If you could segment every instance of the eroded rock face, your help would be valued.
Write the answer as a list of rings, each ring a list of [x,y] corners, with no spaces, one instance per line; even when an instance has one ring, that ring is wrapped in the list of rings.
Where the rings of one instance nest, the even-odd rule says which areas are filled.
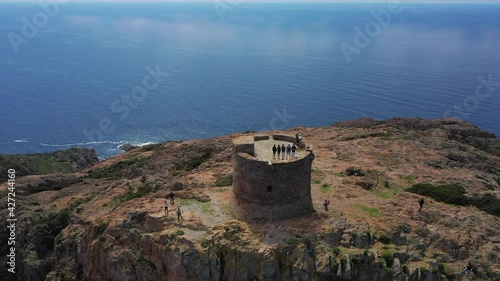
[[[432,270],[422,272],[418,267],[413,271],[403,270],[402,264],[407,257],[402,254],[397,255],[390,261],[391,265],[387,267],[388,261],[380,258],[376,252],[368,251],[336,256],[318,252],[313,239],[305,238],[282,245],[271,247],[263,246],[246,225],[235,221],[213,229],[201,242],[189,240],[178,234],[151,234],[139,228],[126,229],[101,223],[89,226],[85,232],[78,234],[76,240],[79,246],[75,248],[68,233],[62,236],[57,258],[63,262],[73,257],[78,263],[60,264],[46,276],[46,280],[135,280],[139,281],[160,280],[177,280],[181,281],[198,280],[312,280],[324,281],[331,280],[364,280],[387,281],[397,278],[399,280],[444,280],[437,262],[431,263]],[[45,280],[40,277],[32,280]]]

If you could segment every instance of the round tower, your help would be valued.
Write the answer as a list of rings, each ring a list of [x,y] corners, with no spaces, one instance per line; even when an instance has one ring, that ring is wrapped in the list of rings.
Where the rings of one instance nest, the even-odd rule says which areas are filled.
[[[311,196],[311,167],[314,155],[309,144],[303,138],[299,141],[295,157],[282,160],[280,154],[280,159],[273,159],[272,145],[293,145],[296,141],[295,137],[286,135],[253,135],[239,137],[233,140],[232,156],[233,172],[233,192],[230,207],[232,212],[242,219],[261,219],[270,220],[291,218],[313,212],[313,206]]]

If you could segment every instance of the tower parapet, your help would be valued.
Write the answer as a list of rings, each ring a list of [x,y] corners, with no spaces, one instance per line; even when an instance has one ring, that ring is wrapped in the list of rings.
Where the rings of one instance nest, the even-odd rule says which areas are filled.
[[[304,138],[299,141],[296,157],[284,160],[278,159],[273,159],[272,148],[274,144],[292,145],[296,140],[294,136],[277,134],[273,135],[256,135],[239,137],[233,140],[232,156],[233,170],[233,192],[230,207],[232,212],[242,219],[261,219],[270,220],[291,218],[313,212],[311,194],[311,168],[314,157],[311,147]]]

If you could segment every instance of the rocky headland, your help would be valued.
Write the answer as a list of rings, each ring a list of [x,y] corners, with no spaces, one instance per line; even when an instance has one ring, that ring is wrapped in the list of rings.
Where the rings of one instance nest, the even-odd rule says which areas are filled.
[[[473,276],[468,280],[500,280],[500,140],[494,135],[466,122],[452,119],[428,120],[416,118],[397,118],[383,121],[362,119],[337,123],[330,127],[314,128],[295,128],[278,133],[294,135],[297,130],[312,144],[315,156],[311,182],[314,213],[293,219],[272,221],[244,221],[231,214],[228,204],[232,189],[231,140],[243,133],[211,139],[160,143],[134,148],[116,157],[95,163],[93,157],[74,156],[71,161],[82,164],[64,174],[27,175],[17,178],[18,251],[17,280],[118,280],[122,281],[133,280],[357,280],[462,280],[461,272],[469,260],[473,266]],[[5,269],[7,250],[5,242],[0,247],[1,280],[15,280]],[[175,205],[169,205],[171,211],[165,215],[164,203],[170,190],[175,191]],[[178,223],[174,210],[179,205],[183,211],[183,219]],[[327,212],[322,205],[325,199],[332,201]],[[418,211],[420,198],[426,199],[422,211]],[[0,234],[3,242],[8,234],[2,227]],[[6,199],[0,202],[3,211],[7,209]],[[2,188],[2,198],[6,197],[6,184]],[[19,166],[2,168],[23,169],[22,161]]]

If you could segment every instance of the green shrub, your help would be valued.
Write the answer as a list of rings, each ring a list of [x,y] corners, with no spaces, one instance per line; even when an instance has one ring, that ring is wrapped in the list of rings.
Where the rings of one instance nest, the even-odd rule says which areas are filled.
[[[181,236],[185,234],[183,230],[179,229],[176,231],[177,236]]]
[[[331,189],[331,185],[327,184],[322,184],[320,187],[320,192],[325,193],[329,192]]]
[[[136,159],[120,161],[106,167],[95,169],[97,170],[90,170],[86,177],[99,179],[100,178],[110,178],[114,179],[123,178],[125,170],[132,167],[137,168],[149,158],[136,158]]]
[[[340,255],[341,251],[341,249],[337,246],[333,246],[332,249],[333,254],[336,256]]]
[[[155,144],[150,144],[142,146],[139,151],[143,152],[152,151],[157,151],[162,150],[164,144],[162,143],[159,143]]]
[[[392,267],[394,260],[394,253],[392,251],[388,250],[383,250],[382,252],[381,250],[380,257],[382,258],[386,261],[387,267]]]
[[[294,237],[287,237],[289,238],[285,238],[284,241],[287,245],[297,245],[303,242],[302,239]]]
[[[217,178],[214,184],[214,186],[219,187],[227,186],[231,186],[233,183],[233,175],[228,175],[224,176]]]
[[[438,267],[440,272],[444,274],[447,278],[453,278],[455,274],[454,270],[448,264],[440,263],[439,262]]]
[[[70,200],[69,205],[69,209],[71,210],[75,210],[80,204],[88,202],[93,198],[90,196],[86,198],[79,198]]]
[[[366,174],[362,169],[353,167],[349,167],[345,170],[345,174],[348,176],[365,176]]]
[[[381,234],[379,238],[378,236],[378,239],[381,243],[386,244],[390,244],[390,238],[389,236],[385,234]]]
[[[409,188],[407,191],[421,195],[430,197],[437,201],[457,205],[468,205],[468,200],[465,195],[465,190],[461,185],[455,184],[439,185],[435,186],[429,183],[418,183]]]
[[[471,204],[475,206],[479,209],[489,214],[497,216],[500,216],[500,198],[498,198],[495,194],[487,193],[485,194],[484,194],[480,197],[471,199]]]
[[[137,191],[130,191],[122,195],[117,196],[114,200],[118,202],[119,203],[128,201],[145,196],[146,194],[157,191],[159,189],[158,188],[155,184],[151,183],[147,183],[147,184],[140,186]]]
[[[32,194],[40,192],[52,190],[55,191],[60,190],[64,188],[83,181],[82,180],[81,178],[72,178],[70,179],[52,180],[48,179],[41,183],[33,187],[28,188],[28,192]]]
[[[199,240],[200,244],[202,248],[207,248],[209,247],[211,243],[210,241],[205,238],[207,237],[201,237]]]
[[[190,171],[195,169],[208,160],[212,156],[212,152],[205,152],[204,154],[196,156],[186,160],[187,159],[178,160],[171,169],[173,172],[180,171]]]

